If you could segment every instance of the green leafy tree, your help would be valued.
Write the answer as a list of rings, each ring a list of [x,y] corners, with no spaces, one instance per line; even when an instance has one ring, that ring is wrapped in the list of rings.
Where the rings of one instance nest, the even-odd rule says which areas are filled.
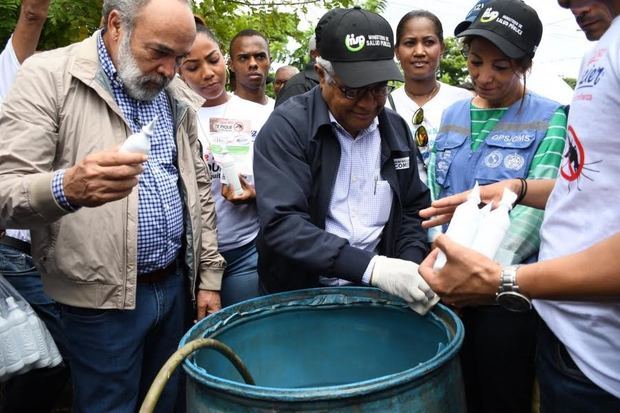
[[[309,61],[307,44],[314,31],[315,22],[311,22],[311,27],[305,30],[299,28],[300,24],[306,17],[311,10],[321,9],[326,11],[336,7],[352,7],[355,0],[209,0],[204,0],[195,6],[195,13],[201,16],[221,41],[223,48],[227,53],[229,43],[233,36],[241,30],[250,28],[258,31],[266,35],[270,42],[270,50],[273,61],[294,65],[301,69]],[[386,0],[367,0],[361,7],[370,10],[379,12],[385,8]],[[299,45],[295,50],[290,52],[295,43]]]
[[[562,79],[573,89],[575,89],[577,80],[578,79],[567,77]]]
[[[462,53],[462,49],[456,38],[452,37],[445,38],[445,51],[440,63],[439,72],[438,76],[440,81],[456,86],[464,83],[468,76],[466,63],[466,59]]]
[[[83,39],[93,33],[98,26],[101,18],[102,0],[51,0],[47,20],[44,27],[39,44],[39,50],[47,50],[64,46]],[[21,0],[0,0],[0,45],[4,45],[10,36],[17,22]]]

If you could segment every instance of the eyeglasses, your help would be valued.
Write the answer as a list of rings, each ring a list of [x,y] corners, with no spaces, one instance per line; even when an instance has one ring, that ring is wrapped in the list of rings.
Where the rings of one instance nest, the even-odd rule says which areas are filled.
[[[369,92],[376,98],[381,99],[386,97],[394,90],[394,86],[390,85],[386,83],[370,85],[365,87],[353,88],[347,87],[339,83],[339,82],[332,78],[332,82],[342,93],[346,99],[351,100],[359,100]]]
[[[414,113],[411,120],[413,125],[416,129],[414,134],[414,138],[416,143],[419,148],[425,148],[428,144],[428,134],[426,128],[422,124],[424,120],[424,112],[422,107],[419,107]]]

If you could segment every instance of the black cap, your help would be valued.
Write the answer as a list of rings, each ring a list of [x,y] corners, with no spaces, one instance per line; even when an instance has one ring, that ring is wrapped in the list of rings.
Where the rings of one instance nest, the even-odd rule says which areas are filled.
[[[391,26],[384,18],[377,14],[362,9],[357,6],[350,9],[337,8],[330,11],[321,18],[315,30],[317,44],[319,53],[322,58],[331,62],[336,73],[345,85],[351,87],[362,87],[375,83],[393,80],[403,81],[403,77],[394,60],[394,39]]]
[[[535,10],[520,0],[496,0],[485,6],[468,28],[459,33],[456,37],[473,36],[479,36],[488,40],[507,56],[516,60],[525,56],[533,57],[542,37],[543,26]]]
[[[454,35],[457,36],[463,31],[468,28],[471,24],[476,18],[485,5],[489,4],[492,1],[488,0],[479,0],[470,10],[467,15],[464,21],[463,21],[457,25],[454,31]]]

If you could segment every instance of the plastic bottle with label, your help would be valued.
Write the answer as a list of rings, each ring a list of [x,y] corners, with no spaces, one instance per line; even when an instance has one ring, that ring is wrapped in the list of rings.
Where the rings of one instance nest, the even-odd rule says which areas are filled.
[[[150,141],[154,133],[154,129],[158,116],[154,116],[156,117],[146,125],[142,127],[140,132],[130,135],[125,141],[120,148],[118,152],[142,153],[149,156],[151,146]]]

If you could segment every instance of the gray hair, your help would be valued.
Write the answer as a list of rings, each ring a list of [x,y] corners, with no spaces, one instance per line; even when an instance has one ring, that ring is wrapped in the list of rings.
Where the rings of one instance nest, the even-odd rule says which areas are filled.
[[[324,71],[328,82],[332,81],[335,75],[335,71],[331,62],[319,56],[316,57],[316,62]]]
[[[136,17],[142,8],[146,6],[151,0],[103,0],[102,14],[104,27],[107,26],[110,13],[115,9],[119,12],[122,24],[130,31],[133,29]],[[187,4],[190,10],[192,5],[191,0],[178,0]]]
[[[313,34],[309,40],[308,45],[309,52],[317,49],[316,42],[316,36],[314,35]]]

